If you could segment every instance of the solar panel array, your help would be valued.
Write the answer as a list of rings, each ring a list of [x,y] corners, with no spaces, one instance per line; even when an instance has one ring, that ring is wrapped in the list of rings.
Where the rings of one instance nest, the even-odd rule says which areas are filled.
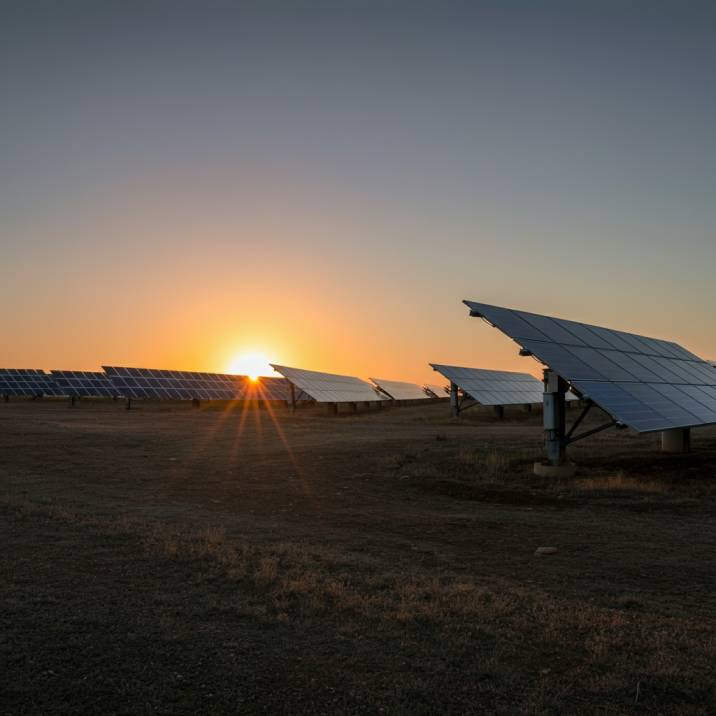
[[[113,384],[106,374],[101,372],[79,371],[68,371],[52,370],[51,373],[54,383],[63,395],[71,397],[115,397],[119,395],[118,389]]]
[[[288,383],[280,378],[266,378],[254,383],[245,376],[199,372],[103,366],[105,372],[116,389],[124,396],[132,398],[168,399],[184,400],[191,399],[216,400],[288,400]]]
[[[333,374],[293,368],[272,364],[273,368],[284,376],[299,389],[316,402],[327,403],[379,401],[384,399],[371,384],[356,377]]]
[[[479,315],[506,334],[567,381],[582,395],[590,398],[618,421],[640,432],[658,431],[716,423],[716,372],[709,364],[676,343],[572,321],[469,301],[464,301],[474,315]]]
[[[419,385],[414,383],[376,378],[369,378],[378,388],[381,391],[393,400],[424,400],[429,398],[424,389]]]
[[[9,396],[27,396],[31,397],[48,396],[60,396],[65,395],[58,389],[50,375],[41,370],[29,369],[0,369],[0,395]]]
[[[457,386],[466,394],[482,405],[506,405],[539,403],[543,401],[543,384],[529,373],[490,370],[437,364],[430,364],[433,368]]]

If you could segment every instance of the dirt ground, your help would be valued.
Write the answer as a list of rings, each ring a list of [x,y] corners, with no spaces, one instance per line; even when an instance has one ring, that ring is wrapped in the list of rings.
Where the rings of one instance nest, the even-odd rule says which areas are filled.
[[[84,401],[71,410],[62,401],[0,403],[0,711],[5,714],[70,713],[288,713],[715,714],[716,704],[716,427],[693,431],[691,455],[671,456],[658,452],[658,437],[611,430],[576,444],[570,452],[580,471],[569,481],[533,477],[531,463],[543,455],[540,416],[509,409],[501,422],[486,410],[451,419],[447,404],[436,404],[333,417],[314,410],[244,410],[221,405],[143,404],[127,412],[120,403]],[[539,546],[556,546],[555,556],[534,556]]]

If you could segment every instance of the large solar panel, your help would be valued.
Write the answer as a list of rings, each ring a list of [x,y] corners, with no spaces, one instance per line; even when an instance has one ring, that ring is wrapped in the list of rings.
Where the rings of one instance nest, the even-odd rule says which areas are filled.
[[[557,373],[583,396],[591,399],[616,420],[640,432],[649,432],[716,423],[716,372],[709,364],[676,343],[572,321],[469,301],[465,301],[472,314],[482,317],[517,342],[524,351],[534,356]]]
[[[371,384],[356,377],[333,374],[293,368],[272,364],[273,368],[284,376],[311,399],[321,403],[379,401],[384,399]]]
[[[51,373],[53,381],[62,394],[71,397],[90,397],[94,396],[109,397],[115,397],[119,395],[119,391],[105,373],[85,371],[70,371],[52,370]]]
[[[124,396],[131,398],[190,400],[288,400],[289,383],[282,378],[263,378],[254,382],[245,376],[212,373],[104,366],[104,371],[116,389]]]
[[[394,400],[424,400],[430,398],[421,386],[415,383],[375,378],[369,378],[378,388],[382,392],[390,398]]]
[[[463,392],[482,405],[506,405],[539,403],[543,401],[544,384],[528,373],[491,370],[436,364],[429,364],[438,372],[460,388]]]
[[[7,396],[27,396],[31,397],[50,396],[59,396],[66,395],[58,389],[50,375],[41,370],[31,369],[0,369],[0,395]]]

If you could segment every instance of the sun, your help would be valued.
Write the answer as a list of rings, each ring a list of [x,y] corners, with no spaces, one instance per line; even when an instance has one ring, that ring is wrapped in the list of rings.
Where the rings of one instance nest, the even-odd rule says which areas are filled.
[[[229,372],[233,374],[243,375],[247,375],[252,381],[256,381],[260,376],[268,376],[275,375],[275,372],[270,365],[268,357],[263,353],[259,351],[252,351],[238,354],[231,360],[229,367]]]

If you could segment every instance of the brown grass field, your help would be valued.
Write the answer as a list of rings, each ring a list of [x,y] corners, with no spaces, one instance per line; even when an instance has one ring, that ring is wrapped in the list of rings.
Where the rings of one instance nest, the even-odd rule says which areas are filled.
[[[0,710],[3,714],[108,713],[663,714],[716,714],[716,427],[693,431],[693,454],[673,457],[658,452],[658,437],[610,431],[581,442],[571,452],[581,471],[573,480],[553,481],[533,477],[530,464],[542,456],[540,416],[508,411],[503,421],[475,412],[453,421],[444,403],[332,418],[313,410],[275,411],[146,404],[129,413],[119,404],[86,401],[70,410],[64,402],[14,402],[0,405],[0,463],[1,557]],[[539,546],[557,546],[554,556],[535,557]]]

